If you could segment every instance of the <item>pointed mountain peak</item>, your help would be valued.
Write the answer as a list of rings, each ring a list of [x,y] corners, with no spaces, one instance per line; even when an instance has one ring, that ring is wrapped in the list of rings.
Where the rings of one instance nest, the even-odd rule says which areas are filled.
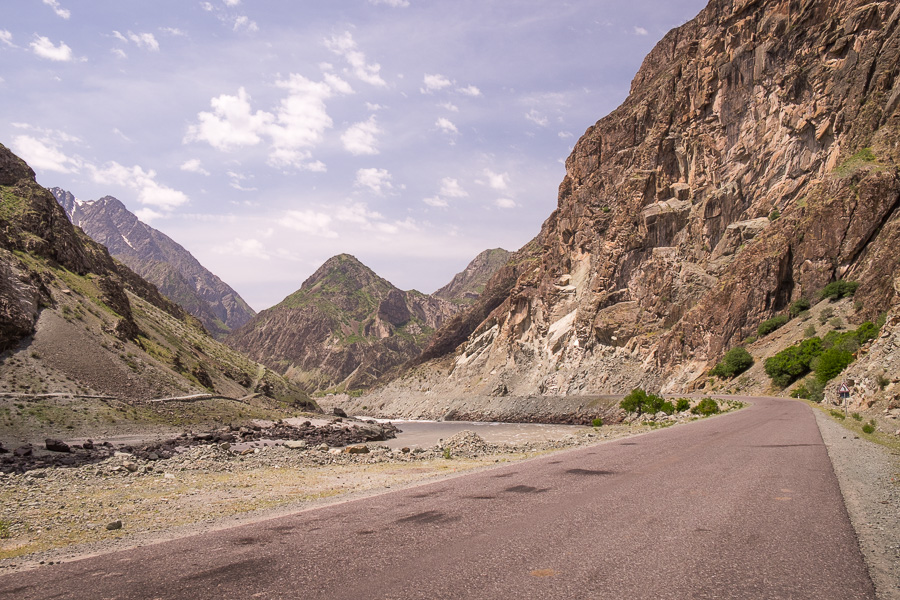
[[[339,254],[329,259],[312,275],[301,285],[301,291],[312,291],[325,286],[348,291],[358,290],[376,283],[393,288],[391,284],[381,278],[371,269],[350,254]]]

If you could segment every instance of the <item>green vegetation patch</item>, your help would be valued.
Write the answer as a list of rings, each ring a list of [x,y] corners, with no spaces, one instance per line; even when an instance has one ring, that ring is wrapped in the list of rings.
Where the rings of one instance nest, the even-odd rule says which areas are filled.
[[[658,395],[653,394],[649,394],[641,388],[634,388],[620,403],[620,408],[631,413],[635,413],[639,416],[644,413],[654,414],[660,412],[670,415],[675,412],[675,405]]]
[[[820,296],[824,299],[829,299],[832,301],[836,301],[843,298],[852,297],[856,292],[859,286],[859,282],[851,281],[838,280],[828,284],[823,290]]]
[[[718,377],[721,379],[730,379],[742,373],[748,369],[754,364],[754,360],[747,350],[742,347],[736,347],[729,350],[718,364],[710,371],[710,375]]]
[[[839,178],[845,178],[851,176],[861,169],[874,168],[882,168],[878,161],[877,157],[870,147],[864,147],[848,158],[839,165],[831,172]]]
[[[789,315],[776,315],[776,316],[759,324],[757,332],[759,337],[763,337],[773,332],[789,322]]]

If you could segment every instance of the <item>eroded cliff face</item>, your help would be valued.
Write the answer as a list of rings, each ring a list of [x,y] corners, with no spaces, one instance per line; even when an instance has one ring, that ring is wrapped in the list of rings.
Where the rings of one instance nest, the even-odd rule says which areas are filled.
[[[673,391],[696,388],[704,371],[726,350],[755,332],[757,325],[800,297],[814,299],[827,283],[841,277],[861,282],[858,298],[867,317],[889,309],[898,299],[892,284],[898,263],[900,183],[900,78],[900,7],[896,2],[765,0],[713,0],[694,20],[670,32],[647,57],[633,82],[630,96],[618,109],[589,128],[569,156],[556,210],[542,226],[540,263],[520,275],[508,296],[437,369],[421,369],[392,385],[393,389],[482,394],[525,394],[620,393],[638,385]]]

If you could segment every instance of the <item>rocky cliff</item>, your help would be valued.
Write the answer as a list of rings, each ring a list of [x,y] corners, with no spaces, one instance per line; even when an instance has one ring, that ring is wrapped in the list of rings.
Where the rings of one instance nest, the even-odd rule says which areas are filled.
[[[277,305],[262,312],[226,339],[228,344],[281,373],[310,391],[335,389],[350,390],[366,387],[385,374],[418,354],[435,330],[459,310],[455,304],[414,291],[401,291],[350,255],[342,254],[328,260],[292,294]]]
[[[898,265],[900,182],[900,8],[897,3],[856,0],[713,0],[694,20],[668,33],[645,59],[624,104],[585,131],[567,161],[556,210],[544,223],[533,268],[522,269],[504,297],[470,332],[464,327],[435,336],[466,340],[456,349],[447,343],[428,365],[422,365],[384,390],[382,398],[406,392],[499,395],[621,393],[638,385],[669,391],[702,388],[707,370],[728,349],[754,334],[759,324],[801,298],[816,300],[826,283],[843,278],[861,283],[856,299],[861,319],[889,310],[899,301],[893,284]]]
[[[116,198],[107,196],[95,201],[79,201],[70,192],[57,188],[51,188],[52,193],[75,225],[82,228],[92,239],[105,246],[113,256],[158,288],[165,296],[199,319],[214,337],[221,338],[231,331],[247,322],[255,313],[233,289],[204,267],[183,247],[161,232],[142,222]]]
[[[35,414],[51,424],[63,422],[72,412],[86,407],[76,399],[102,396],[104,401],[130,406],[165,397],[196,394],[209,394],[234,398],[264,397],[287,406],[311,406],[306,395],[278,376],[210,338],[196,320],[159,293],[155,287],[112,258],[106,249],[73,226],[51,192],[36,184],[32,169],[0,144],[0,404],[7,405],[10,420],[18,410],[10,407],[12,397],[37,402],[40,397],[66,397],[67,409],[53,408],[53,416]],[[152,417],[157,422],[180,418],[181,410],[167,408]],[[128,409],[129,417],[138,414]]]
[[[459,304],[470,305],[484,292],[487,283],[495,273],[501,269],[509,261],[511,253],[501,248],[497,248],[483,251],[471,261],[463,271],[455,275],[449,283],[433,293],[432,296]]]

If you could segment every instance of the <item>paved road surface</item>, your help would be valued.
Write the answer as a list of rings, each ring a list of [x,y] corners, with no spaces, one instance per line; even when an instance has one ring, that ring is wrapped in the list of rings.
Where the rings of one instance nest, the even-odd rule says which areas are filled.
[[[874,597],[874,590],[863,563],[827,453],[809,407],[796,401],[759,399],[749,408],[730,415],[444,481],[228,530],[0,577],[0,599],[171,599],[422,598],[520,599],[633,598],[845,599]]]

